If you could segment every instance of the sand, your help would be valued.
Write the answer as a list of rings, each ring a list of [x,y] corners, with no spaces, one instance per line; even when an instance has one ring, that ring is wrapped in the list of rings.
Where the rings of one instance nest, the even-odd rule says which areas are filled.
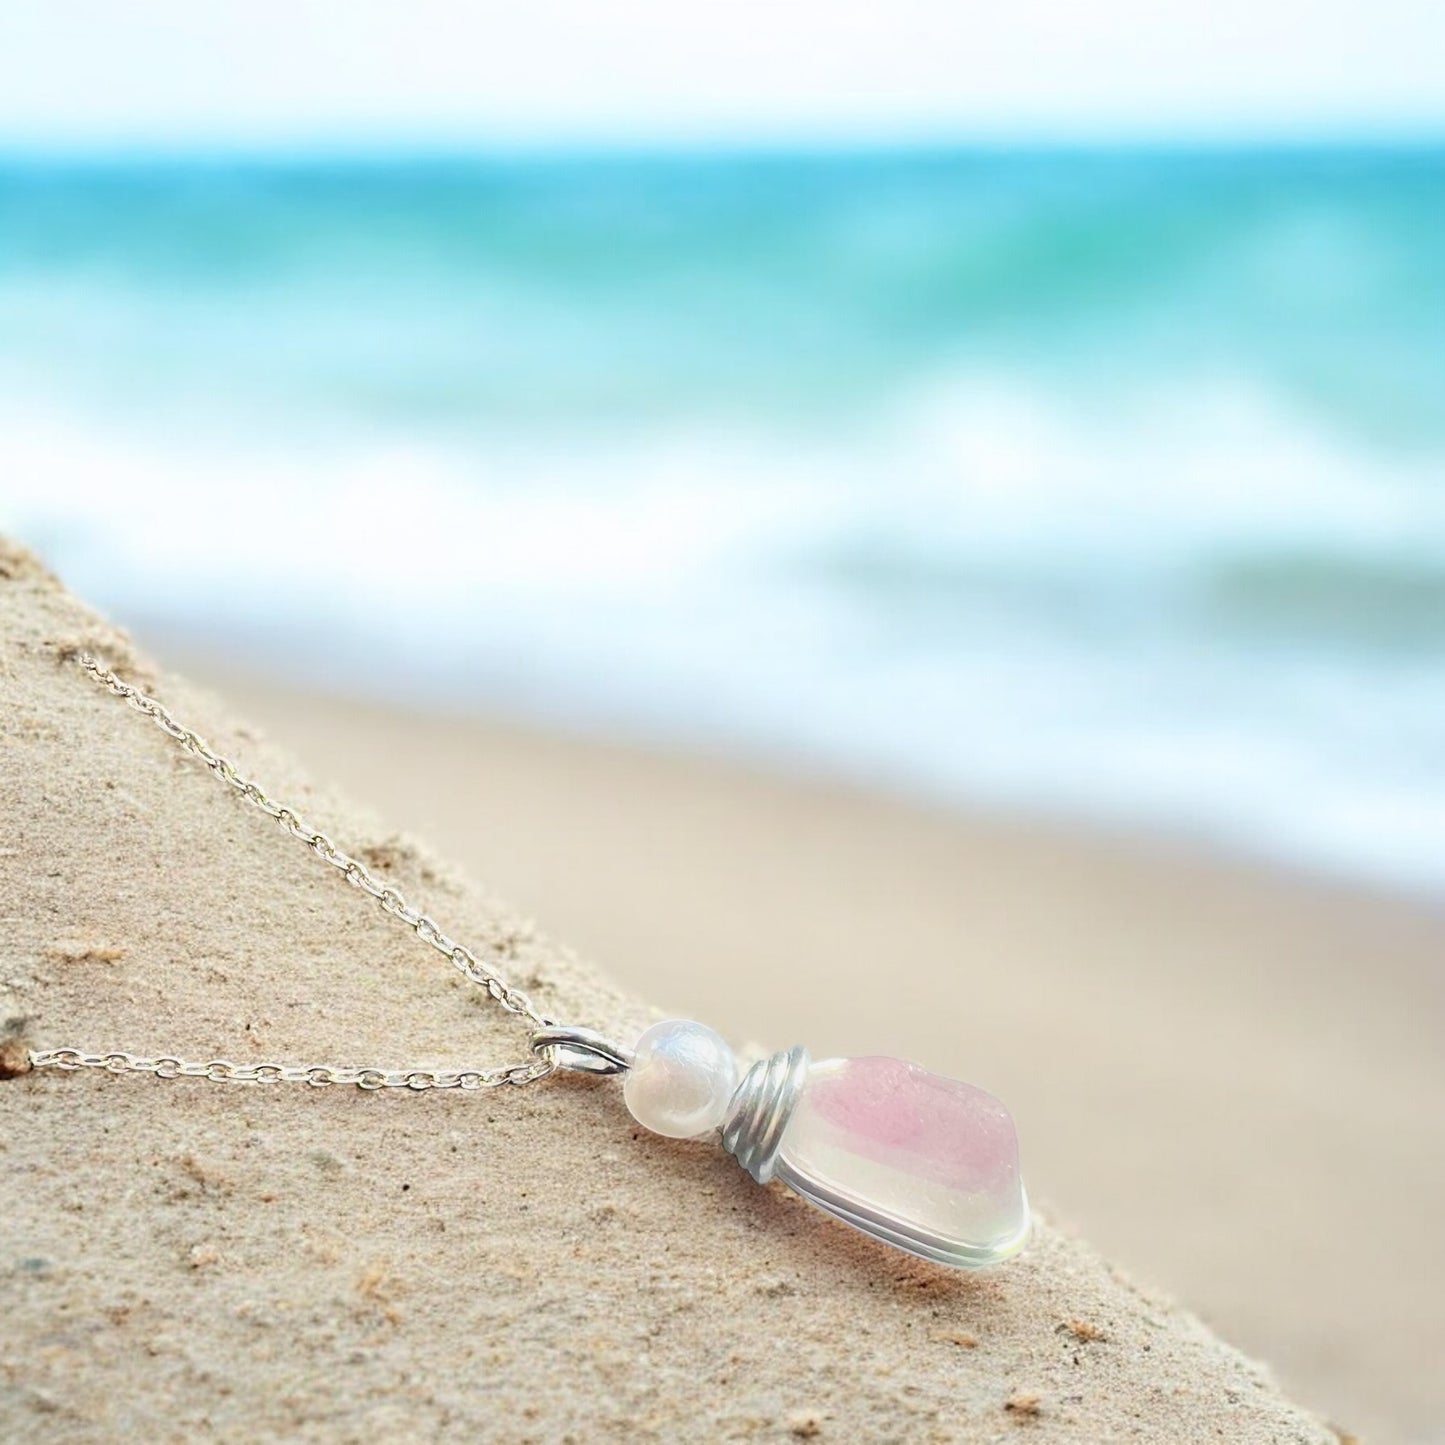
[[[1445,1230],[1445,967],[1445,920],[1439,906],[1371,893],[1169,841],[941,811],[752,768],[298,693],[211,665],[208,678],[311,762],[575,941],[639,994],[729,1033],[847,1053],[888,1050],[994,1087],[1019,1117],[1031,1188],[1113,1259],[1172,1290],[1229,1339],[1271,1363],[1294,1395],[1377,1442],[1445,1440]]]
[[[1316,1330],[1352,1360],[1365,1277],[1395,1258],[1362,1224],[1410,1229],[1411,1187],[1439,1183],[1411,1153],[1424,1137],[1413,1092],[1434,1085],[1429,1016],[1372,1005],[1440,935],[1425,914],[1222,870],[1210,908],[1194,903],[1195,862],[958,823],[846,794],[496,732],[428,723],[399,736],[394,717],[347,708],[339,736],[319,703],[294,736],[313,772],[220,699],[146,658],[15,549],[0,551],[2,1016],[26,1043],[291,1061],[477,1066],[522,1057],[524,1032],[425,948],[63,659],[77,645],[101,650],[505,969],[557,1014],[630,1037],[654,1014],[643,994],[772,1045],[804,1037],[816,1050],[903,1049],[993,1086],[1017,1108],[1043,1219],[1028,1255],[987,1274],[954,1274],[874,1245],[778,1189],[760,1190],[715,1148],[654,1138],[631,1125],[614,1082],[566,1078],[520,1090],[416,1095],[32,1072],[0,1083],[5,1205],[1,1226],[0,1437],[82,1442],[122,1430],[167,1439],[790,1440],[1332,1441],[1336,1434],[1283,1395],[1269,1374],[1164,1295],[1134,1283],[1057,1219],[1099,1216],[1110,1191],[1133,1197],[1130,1259],[1196,1252],[1267,1320],[1295,1317],[1280,1292],[1280,1252],[1312,1252],[1342,1216],[1357,1228],[1333,1247],[1334,1300]],[[1109,960],[1094,955],[1116,870],[1144,888]],[[1380,1134],[1415,1178],[1356,1182],[1356,1151]],[[471,876],[409,831],[424,816],[472,839]],[[1237,1190],[1252,1194],[1257,1230],[1219,1240]],[[1368,942],[1372,983],[1321,1001]],[[1343,1203],[1319,1200],[1315,1148],[1334,1153]],[[550,939],[571,929],[633,992]],[[446,768],[440,733],[499,770]],[[388,742],[353,774],[354,803],[335,784],[382,729]],[[488,890],[506,884],[547,923],[546,935]],[[1183,910],[1215,920],[1206,939],[1173,936]],[[1415,1234],[1408,1258],[1424,1274],[1438,1245]],[[1407,1320],[1394,1342],[1409,1354],[1426,1322]],[[1333,1054],[1350,1089],[1318,1065]]]

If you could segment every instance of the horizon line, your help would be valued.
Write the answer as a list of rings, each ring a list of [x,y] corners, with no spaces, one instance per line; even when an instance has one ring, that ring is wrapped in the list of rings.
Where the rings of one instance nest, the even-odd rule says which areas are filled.
[[[818,158],[910,154],[992,154],[1215,153],[1423,151],[1445,148],[1445,121],[1419,126],[1261,128],[1138,132],[1121,129],[1090,131],[1045,129],[788,134],[651,136],[628,131],[607,135],[571,133],[380,133],[344,137],[321,132],[288,136],[136,137],[47,137],[0,134],[0,162],[65,162],[86,163],[244,161],[370,161],[446,159],[515,159]]]

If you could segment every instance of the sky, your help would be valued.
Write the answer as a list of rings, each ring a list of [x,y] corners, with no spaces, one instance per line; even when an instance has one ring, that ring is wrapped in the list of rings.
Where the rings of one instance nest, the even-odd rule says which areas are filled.
[[[0,0],[0,145],[91,148],[372,144],[377,141],[642,142],[813,140],[917,137],[1063,139],[1445,134],[1445,5],[1432,0],[1051,0],[606,0]]]

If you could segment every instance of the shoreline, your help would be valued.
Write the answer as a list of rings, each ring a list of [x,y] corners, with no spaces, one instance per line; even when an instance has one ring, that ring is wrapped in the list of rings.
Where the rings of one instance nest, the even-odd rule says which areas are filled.
[[[1432,1226],[1445,1204],[1436,1122],[1445,1103],[1445,1075],[1435,1042],[1445,1010],[1445,916],[1436,904],[1226,853],[1183,838],[923,804],[819,776],[499,722],[317,695],[182,656],[180,665],[321,773],[442,852],[630,989],[746,1042],[808,1042],[816,1053],[894,1052],[993,1088],[1018,1116],[1030,1184],[1047,1217],[1068,1220],[1126,1268],[1163,1285],[1239,1346],[1268,1360],[1298,1397],[1380,1440],[1422,1438],[1440,1407],[1431,1373],[1441,1345],[1433,1282],[1445,1276],[1445,1249]],[[1379,1229],[1382,1196],[1395,1202],[1389,1231]]]
[[[630,712],[599,718],[566,711],[549,694],[518,710],[494,706],[491,699],[432,693],[415,704],[386,692],[351,689],[346,670],[314,672],[304,663],[268,668],[265,649],[248,647],[220,656],[201,648],[193,631],[157,627],[153,617],[131,630],[199,681],[217,689],[297,698],[477,729],[500,738],[539,739],[558,746],[652,759],[686,768],[720,771],[894,806],[919,815],[1005,829],[1024,829],[1075,842],[1080,848],[1102,847],[1152,854],[1162,849],[1203,867],[1274,876],[1287,884],[1354,895],[1371,904],[1393,903],[1445,919],[1445,884],[1398,871],[1337,864],[1216,829],[1197,820],[1158,818],[1125,808],[1113,813],[1024,795],[971,793],[964,784],[950,787],[895,767],[869,767],[855,759],[827,758],[801,742],[701,730]],[[425,679],[403,675],[401,686],[425,693]]]

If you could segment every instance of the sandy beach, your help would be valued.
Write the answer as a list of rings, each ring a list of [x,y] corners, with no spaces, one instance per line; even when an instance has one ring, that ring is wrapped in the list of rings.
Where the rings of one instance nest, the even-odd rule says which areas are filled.
[[[1445,1405],[1438,1364],[1445,1342],[1439,1287],[1445,1276],[1445,1152],[1442,1148],[1445,915],[1425,902],[1376,894],[1211,853],[1183,842],[940,811],[750,767],[290,691],[189,657],[184,665],[311,766],[437,847],[641,996],[771,1047],[806,1039],[817,1053],[893,1052],[983,1083],[1009,1101],[1019,1119],[1033,1193],[1130,1271],[1164,1286],[1245,1351],[1269,1361],[1295,1397],[1375,1442],[1439,1440]]]
[[[525,1050],[525,1033],[412,938],[286,837],[67,660],[93,648],[262,777],[554,1011],[633,1038],[654,1009],[414,836],[409,805],[390,819],[331,783],[349,746],[361,771],[450,790],[458,822],[480,837],[482,803],[447,772],[429,723],[399,736],[395,717],[353,715],[347,745],[323,727],[294,745],[325,760],[308,765],[221,699],[166,669],[64,593],[25,552],[0,549],[5,847],[0,1145],[11,1185],[0,1231],[8,1283],[0,1355],[0,1437],[84,1443],[110,1434],[331,1442],[368,1439],[985,1441],[990,1439],[1333,1442],[1340,1434],[1164,1292],[1139,1284],[1080,1238],[1049,1201],[1072,1187],[1040,1097],[1070,1093],[1054,1118],[1104,1108],[1101,1060],[1049,1059],[1085,1021],[1060,1018],[1077,996],[1049,977],[967,990],[986,1032],[941,998],[922,918],[852,976],[876,939],[866,921],[883,889],[901,888],[871,850],[889,835],[875,804],[639,760],[658,785],[625,828],[584,805],[581,779],[625,781],[625,757],[496,736],[491,770],[467,728],[468,774],[525,783],[514,758],[531,747],[566,808],[532,839],[613,893],[614,918],[655,917],[660,1002],[790,1038],[801,1016],[817,1048],[904,1046],[903,1016],[935,1021],[913,1036],[926,1063],[968,1056],[968,1074],[1016,1097],[1039,1208],[1030,1249],[994,1272],[946,1272],[861,1237],[778,1188],[761,1190],[716,1149],[640,1131],[608,1083],[570,1078],[483,1093],[239,1085],[25,1068],[29,1048],[166,1050],[187,1058],[455,1067],[503,1064]],[[829,840],[832,907],[812,919],[826,954],[844,927],[848,944],[818,970],[795,958],[812,881],[792,863],[772,880],[726,867],[687,882],[680,833],[707,838],[763,801],[764,830],[727,835],[753,868],[774,848]],[[703,936],[724,953],[746,952],[764,989],[732,988],[733,1010],[709,1007]],[[524,830],[492,817],[488,844],[522,861]],[[894,828],[939,827],[946,862],[964,832],[900,812]],[[852,987],[863,1005],[851,1024],[819,1002]],[[1002,896],[1002,841],[980,896]],[[842,827],[855,807],[878,820],[862,832]],[[1251,1287],[1278,1307],[1278,1274]],[[637,900],[624,896],[632,865],[647,879]],[[907,876],[944,878],[917,853]],[[618,870],[630,836],[651,844]],[[786,987],[764,967],[782,960],[794,978]],[[1339,1337],[1342,1358],[1361,1351],[1361,1336]],[[1135,1154],[1157,1146],[1135,1125]],[[1031,1063],[1054,1083],[1027,1087]]]

